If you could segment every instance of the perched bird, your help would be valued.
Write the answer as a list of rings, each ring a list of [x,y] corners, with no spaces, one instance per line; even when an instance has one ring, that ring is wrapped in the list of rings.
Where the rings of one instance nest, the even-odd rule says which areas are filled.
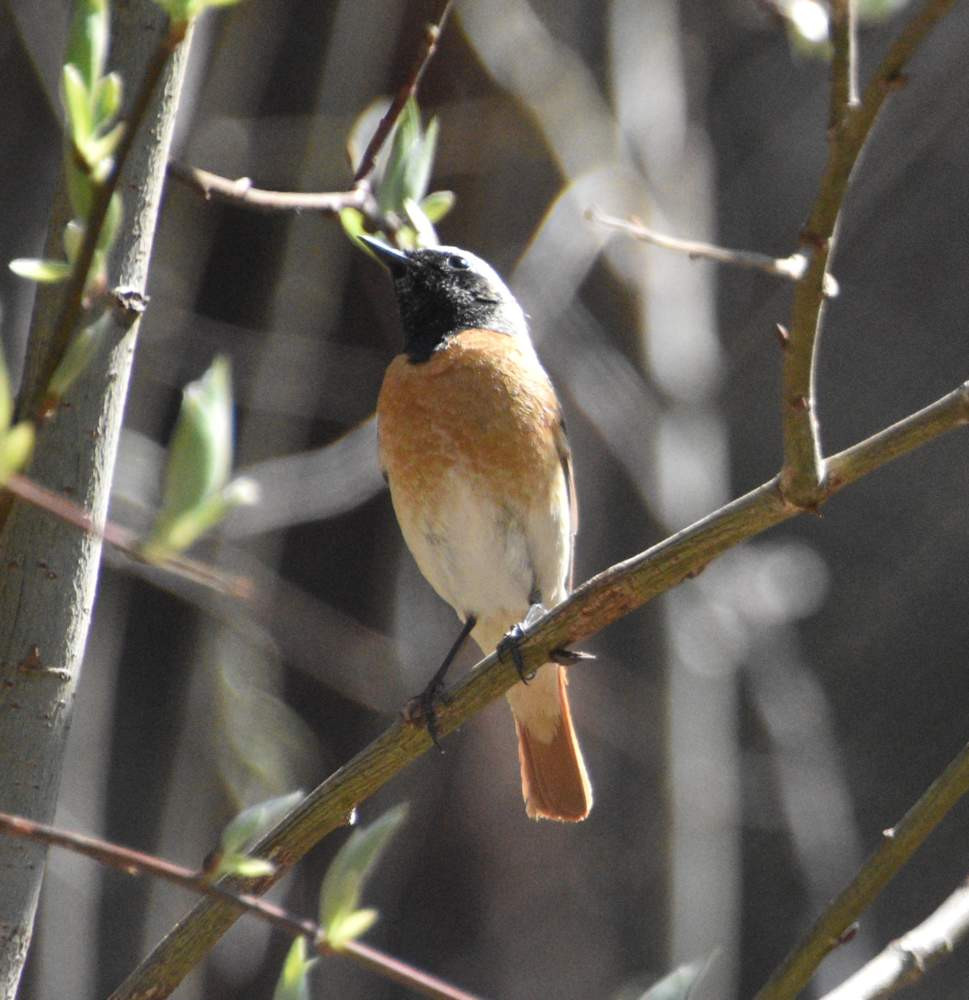
[[[558,399],[530,341],[523,310],[505,284],[487,263],[470,253],[450,246],[401,252],[369,237],[365,240],[392,275],[405,337],[404,351],[390,363],[380,391],[377,411],[380,460],[404,538],[422,573],[438,594],[452,606],[465,626],[441,670],[445,668],[469,632],[484,653],[493,651],[534,604],[553,606],[566,597],[570,583],[576,512],[571,460]],[[571,719],[564,666],[551,662],[507,692],[518,735],[523,794],[528,816],[574,822],[587,817],[593,796]]]

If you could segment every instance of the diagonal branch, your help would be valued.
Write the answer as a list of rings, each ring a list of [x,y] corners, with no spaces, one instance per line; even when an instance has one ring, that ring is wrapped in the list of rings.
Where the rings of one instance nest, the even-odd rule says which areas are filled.
[[[434,52],[450,10],[453,0],[437,0],[436,11],[432,18],[425,26],[422,47],[407,77],[399,88],[388,109],[379,123],[363,155],[354,175],[354,184],[358,184],[368,178],[375,168],[377,155],[390,134],[408,100],[414,95]]]
[[[571,596],[527,629],[520,648],[524,670],[535,669],[549,659],[550,652],[584,640],[702,570],[707,563],[733,546],[803,512],[783,499],[777,477],[650,549],[608,569],[581,585]],[[346,822],[352,810],[433,745],[426,730],[398,719],[377,739],[315,789],[298,807],[252,849],[278,866],[275,877],[246,883],[245,890],[260,894],[321,839]],[[931,405],[831,458],[822,500],[892,460],[969,421],[969,386],[968,382]],[[167,996],[234,922],[238,913],[223,903],[208,899],[199,902],[112,995],[111,1000]],[[519,680],[518,667],[493,653],[450,692],[438,713],[439,736],[447,735]],[[243,882],[229,881],[226,886],[242,890]]]
[[[320,955],[343,954],[381,976],[409,987],[422,995],[440,1000],[476,1000],[473,996],[359,941],[349,940],[336,949],[327,944],[323,928],[313,921],[297,917],[273,903],[252,895],[235,893],[210,881],[204,871],[194,871],[161,858],[96,838],[38,823],[23,817],[0,812],[0,833],[66,849],[132,875],[152,875],[196,893],[211,897],[260,919],[283,931],[292,938],[305,937]]]
[[[803,940],[756,995],[755,1000],[789,1000],[804,988],[825,956],[843,940],[846,931],[899,871],[943,818],[969,790],[969,745],[968,743],[895,827],[885,831],[880,845],[864,864],[855,877],[818,919]],[[844,996],[858,997],[863,994],[852,992]]]
[[[842,984],[824,996],[822,1000],[874,1000],[885,997],[908,985],[918,982],[932,966],[946,957],[969,936],[969,886],[963,884],[944,901],[930,916],[889,945]]]

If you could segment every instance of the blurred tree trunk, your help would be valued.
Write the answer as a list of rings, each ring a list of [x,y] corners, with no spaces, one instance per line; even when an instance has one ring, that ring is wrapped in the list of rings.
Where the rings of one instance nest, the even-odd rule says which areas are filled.
[[[10,513],[0,544],[5,571],[0,581],[0,753],[5,763],[0,772],[0,802],[5,810],[48,822],[53,817],[73,700],[95,597],[101,550],[101,541],[19,502]],[[105,517],[137,330],[119,323],[111,332],[109,346],[80,379],[52,423],[40,429],[31,478],[69,496],[100,521]],[[133,148],[119,187],[124,196],[126,225],[117,245],[111,271],[112,286],[143,292],[187,45],[183,45],[169,64],[142,127],[143,139]],[[44,850],[24,841],[0,841],[0,860],[4,889],[0,901],[0,997],[14,997],[28,949],[44,866]],[[122,74],[128,107],[150,58],[166,31],[166,19],[150,0],[114,0],[111,67]],[[47,293],[38,295],[25,371],[33,371],[48,339],[61,297]],[[56,198],[48,238],[49,256],[59,256],[66,200],[62,190]]]

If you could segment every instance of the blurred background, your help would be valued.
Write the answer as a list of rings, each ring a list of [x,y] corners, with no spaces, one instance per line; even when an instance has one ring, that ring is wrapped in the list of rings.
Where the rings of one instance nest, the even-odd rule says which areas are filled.
[[[969,696],[965,437],[954,433],[850,488],[823,509],[730,552],[698,577],[589,642],[599,660],[571,671],[573,708],[597,796],[592,817],[577,827],[530,823],[523,814],[511,714],[496,703],[360,808],[364,821],[405,799],[412,812],[366,894],[382,918],[368,939],[399,957],[489,998],[632,998],[680,962],[709,961],[704,997],[750,997],[833,894],[966,740]],[[215,202],[168,181],[112,505],[114,520],[144,527],[158,501],[160,464],[182,389],[221,351],[231,356],[237,401],[237,464],[263,485],[263,505],[237,514],[199,556],[253,579],[252,602],[227,600],[107,554],[64,772],[58,823],[196,866],[242,805],[320,781],[374,738],[437,666],[458,625],[406,554],[376,464],[372,413],[384,368],[402,342],[389,282],[328,217],[263,214]],[[723,270],[633,242],[585,219],[587,208],[640,217],[662,232],[785,256],[794,251],[826,156],[827,64],[798,50],[768,0],[466,0],[459,2],[420,91],[424,113],[441,121],[432,187],[457,193],[440,238],[480,253],[507,277],[530,315],[537,347],[562,396],[573,446],[581,512],[577,580],[634,554],[774,475],[780,466],[780,355],[773,324],[788,320],[790,287],[758,273]],[[825,451],[837,451],[932,401],[969,376],[966,330],[969,209],[968,10],[960,4],[912,61],[907,85],[890,99],[850,193],[834,268],[842,293],[830,306],[820,353],[819,403]],[[200,24],[174,146],[178,161],[276,190],[342,190],[350,184],[345,145],[359,115],[398,87],[417,53],[430,4],[413,0],[250,0]],[[183,892],[52,853],[23,999],[104,997],[194,901]],[[7,0],[0,21],[0,247],[3,259],[40,254],[60,155],[57,82],[68,10],[66,0]],[[807,996],[819,996],[939,904],[969,871],[969,805],[959,806],[863,920],[856,938],[828,958]],[[270,997],[288,941],[252,921],[241,921],[175,995],[184,999]],[[405,994],[339,959],[328,959],[314,971],[314,997],[389,998]],[[340,832],[321,844],[274,893],[293,910],[310,915]],[[0,270],[3,347],[16,371],[29,322],[32,288]],[[949,999],[969,991],[969,950],[952,957],[907,995]],[[861,79],[865,81],[909,9],[861,30]]]

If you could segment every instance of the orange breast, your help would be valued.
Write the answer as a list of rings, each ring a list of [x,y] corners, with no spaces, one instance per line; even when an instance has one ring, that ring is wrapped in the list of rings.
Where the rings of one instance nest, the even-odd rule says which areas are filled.
[[[395,358],[386,371],[377,406],[380,456],[396,500],[431,505],[456,465],[472,481],[477,492],[491,493],[497,501],[519,498],[535,500],[561,475],[557,445],[560,410],[548,377],[529,350],[523,350],[511,336],[478,329],[463,331],[425,362],[413,363],[403,354]]]

